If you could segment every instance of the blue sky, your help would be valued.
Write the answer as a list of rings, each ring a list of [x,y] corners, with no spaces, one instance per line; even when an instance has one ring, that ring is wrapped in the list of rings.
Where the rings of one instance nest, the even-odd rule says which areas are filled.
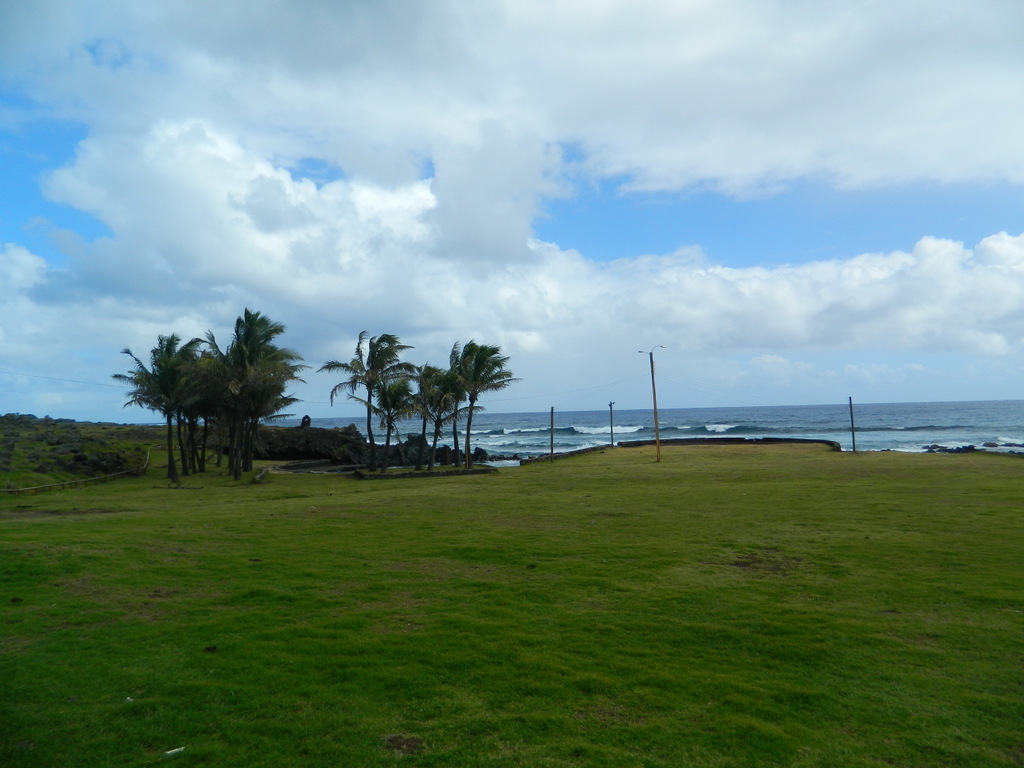
[[[621,193],[611,181],[596,187],[582,187],[570,199],[549,201],[535,225],[538,237],[586,253],[589,258],[605,261],[645,253],[668,253],[683,245],[699,245],[715,261],[733,267],[768,265],[841,258],[854,254],[889,251],[895,247],[910,248],[924,233],[972,244],[1011,225],[1024,226],[1024,189],[1004,183],[942,185],[923,183],[867,190],[838,190],[822,182],[802,180],[771,196],[740,200],[714,192]]]
[[[0,155],[3,159],[4,172],[0,180],[0,197],[4,202],[0,217],[0,236],[4,242],[22,244],[54,265],[61,266],[67,261],[65,255],[51,237],[54,228],[77,232],[89,242],[110,233],[103,223],[85,211],[47,199],[43,191],[43,182],[48,172],[73,160],[76,146],[87,134],[85,127],[69,121],[49,119],[36,121],[15,131],[6,132],[0,141]]]
[[[161,0],[42,0],[0,7],[0,411],[104,420],[149,419],[122,409],[123,393],[109,375],[126,369],[125,346],[144,356],[161,334],[224,336],[246,306],[287,325],[286,340],[312,367],[295,393],[313,417],[355,413],[348,403],[328,404],[333,379],[315,371],[325,360],[349,356],[360,331],[395,333],[412,346],[412,362],[444,362],[454,341],[499,343],[521,381],[483,405],[495,411],[647,407],[648,363],[636,350],[658,348],[659,399],[666,407],[1019,398],[1024,324],[1024,55],[1016,34],[1024,25],[1024,6],[1002,2],[879,0],[797,6],[784,0],[610,0],[507,0],[346,3],[314,8],[278,0],[226,0],[208,8]]]

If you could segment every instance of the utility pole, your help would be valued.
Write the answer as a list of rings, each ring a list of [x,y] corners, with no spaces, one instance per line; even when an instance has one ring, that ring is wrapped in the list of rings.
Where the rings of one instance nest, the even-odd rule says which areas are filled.
[[[852,447],[854,453],[857,453],[856,444],[855,429],[854,416],[854,412],[852,400],[852,395],[849,398],[849,407],[851,431]]]
[[[549,461],[553,461],[554,455],[554,440],[555,418],[554,414],[556,409],[552,406],[550,410],[550,429],[549,433],[550,437]]]
[[[661,462],[660,445],[660,437],[656,389],[655,370],[655,366],[653,354],[654,349],[661,348],[666,348],[662,345],[657,345],[648,352],[641,350],[637,353],[649,354],[652,390],[653,410],[655,435],[656,457],[657,462]]]
[[[613,411],[614,401],[609,401],[610,419],[610,444],[613,448],[615,444],[614,439],[614,420]]]

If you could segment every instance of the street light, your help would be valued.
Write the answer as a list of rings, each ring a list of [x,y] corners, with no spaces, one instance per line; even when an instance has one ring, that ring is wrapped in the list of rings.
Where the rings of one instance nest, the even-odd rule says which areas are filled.
[[[667,348],[663,345],[657,345],[647,352],[638,349],[638,354],[649,354],[651,377],[653,406],[655,434],[656,456],[656,461],[660,462],[661,458],[660,451],[660,438],[656,389],[655,376],[655,367],[653,353],[654,349],[661,348]]]

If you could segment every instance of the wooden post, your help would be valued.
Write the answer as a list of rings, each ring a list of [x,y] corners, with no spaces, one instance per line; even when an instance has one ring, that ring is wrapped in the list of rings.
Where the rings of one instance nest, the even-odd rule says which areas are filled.
[[[655,366],[653,354],[654,349],[661,348],[665,348],[664,345],[657,345],[647,352],[638,349],[639,354],[649,354],[650,365],[654,422],[656,457],[657,462],[661,462],[660,443],[660,437],[658,415],[657,397],[655,379]]]
[[[549,460],[553,462],[554,452],[554,427],[555,423],[554,414],[555,409],[551,406],[550,413],[550,437]]]
[[[614,401],[609,401],[610,421],[610,444],[613,448],[615,444],[614,437],[614,420],[613,411]]]
[[[658,412],[655,377],[655,366],[653,354],[653,348],[650,353],[650,366],[652,389],[653,411],[655,436],[656,458],[656,462],[661,462],[660,441],[660,436]]]
[[[852,402],[852,395],[849,399],[849,405],[850,421],[851,429],[852,449],[855,454],[857,450],[856,447],[855,428],[854,417],[854,412]]]

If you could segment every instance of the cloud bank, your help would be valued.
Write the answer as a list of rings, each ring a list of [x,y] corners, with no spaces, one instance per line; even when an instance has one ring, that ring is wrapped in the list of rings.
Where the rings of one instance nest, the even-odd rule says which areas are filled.
[[[0,254],[0,382],[21,411],[117,413],[118,393],[11,375],[100,382],[124,367],[118,349],[148,350],[160,333],[223,333],[246,305],[288,325],[287,343],[314,365],[349,354],[359,330],[396,333],[417,348],[416,361],[444,362],[454,340],[500,343],[521,379],[500,410],[541,409],[557,400],[579,408],[600,407],[605,393],[645,405],[636,350],[664,343],[667,375],[679,379],[678,405],[692,404],[687,383],[704,381],[708,389],[751,386],[750,400],[826,397],[855,382],[882,396],[910,383],[908,399],[932,397],[966,359],[994,380],[1020,351],[1024,322],[1024,237],[1011,230],[968,244],[929,237],[835,260],[738,268],[712,262],[697,243],[679,243],[678,251],[599,263],[563,244],[537,241],[533,228],[549,201],[570,196],[581,185],[614,184],[623,195],[701,189],[739,197],[779,194],[797,178],[857,189],[916,183],[1024,182],[1024,56],[1013,32],[1024,24],[1024,10],[1007,3],[887,2],[795,4],[784,2],[529,2],[219,3],[200,14],[188,4],[89,1],[13,4],[0,10],[2,85],[10,97],[0,122],[14,136],[44,129],[49,121],[73,121],[85,131],[70,160],[47,170],[38,187],[48,200],[92,215],[105,233],[92,237],[51,222],[54,253],[33,253],[16,241]],[[331,383],[312,375],[301,396],[321,404]],[[980,387],[978,397],[1007,391]]]

